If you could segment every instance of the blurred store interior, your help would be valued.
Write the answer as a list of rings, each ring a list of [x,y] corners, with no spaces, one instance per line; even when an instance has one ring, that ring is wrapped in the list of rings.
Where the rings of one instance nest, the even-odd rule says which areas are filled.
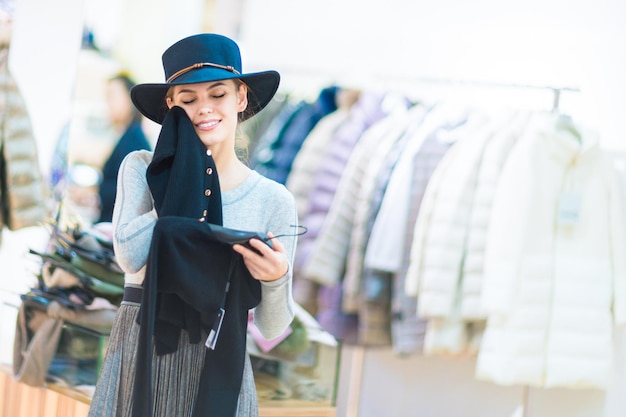
[[[53,189],[50,197],[63,201],[70,214],[88,223],[96,221],[97,186],[101,168],[116,139],[107,123],[105,80],[121,70],[132,74],[137,82],[162,82],[161,52],[174,41],[197,32],[217,32],[231,37],[240,43],[245,71],[275,69],[281,73],[280,92],[291,100],[313,103],[323,89],[333,85],[345,90],[402,96],[415,103],[441,103],[483,109],[491,115],[503,110],[567,114],[581,132],[592,131],[618,171],[626,166],[626,131],[624,125],[626,107],[626,2],[621,0],[575,1],[555,0],[502,1],[420,0],[320,0],[313,2],[291,0],[15,0],[8,63],[30,115],[41,171]],[[624,416],[626,381],[623,327],[616,325],[612,333],[612,360],[607,384],[601,388],[575,383],[552,387],[477,379],[475,354],[399,354],[393,343],[344,343],[337,382],[336,417],[613,417]],[[32,261],[25,255],[29,248],[44,246],[48,234],[36,227],[19,230],[3,229],[0,250],[0,284],[5,300],[28,289],[32,282]],[[11,315],[0,309],[0,351],[3,359],[12,354]],[[63,183],[52,183],[60,152],[65,155],[66,177]],[[153,144],[158,134],[158,125],[145,120],[144,129]],[[615,278],[614,298],[626,297],[619,278]],[[621,186],[626,192],[626,175]]]

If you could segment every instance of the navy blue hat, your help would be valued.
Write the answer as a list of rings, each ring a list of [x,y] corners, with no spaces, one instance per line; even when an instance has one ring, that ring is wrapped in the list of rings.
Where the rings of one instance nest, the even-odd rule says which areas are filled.
[[[248,85],[248,105],[242,116],[243,121],[262,110],[270,101],[278,89],[280,77],[277,71],[267,71],[243,74],[239,46],[232,39],[216,34],[199,34],[182,39],[171,46],[161,55],[165,74],[165,83],[157,83],[139,84],[131,89],[131,98],[134,104],[141,113],[150,119],[161,124],[168,110],[165,100],[166,94],[169,88],[175,85],[198,83],[231,79],[240,79]]]

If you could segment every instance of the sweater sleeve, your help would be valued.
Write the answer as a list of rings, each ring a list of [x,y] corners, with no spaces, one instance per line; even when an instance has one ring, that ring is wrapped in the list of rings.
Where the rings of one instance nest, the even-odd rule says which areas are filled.
[[[144,151],[137,151],[129,154],[122,162],[118,175],[117,195],[113,213],[114,247],[117,260],[121,268],[128,274],[135,274],[145,265],[149,251],[153,228],[156,222],[157,216],[146,179],[146,171],[151,153]]]
[[[279,239],[285,248],[289,262],[288,272],[278,280],[270,282],[262,282],[262,298],[254,313],[255,324],[266,339],[275,339],[285,332],[295,316],[292,290],[293,270],[293,263],[297,239],[295,235],[299,230],[291,226],[298,226],[297,212],[294,197],[284,188],[276,194],[273,207],[268,207],[269,218],[267,224],[267,230],[277,236],[284,234],[289,236],[284,236]]]

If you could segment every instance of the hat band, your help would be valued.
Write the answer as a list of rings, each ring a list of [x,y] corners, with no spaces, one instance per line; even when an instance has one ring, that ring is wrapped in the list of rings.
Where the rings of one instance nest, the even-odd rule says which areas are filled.
[[[208,66],[223,69],[231,72],[235,74],[240,74],[234,67],[230,66],[226,66],[218,64],[205,62],[206,63],[196,63],[190,66],[184,68],[178,71],[168,78],[166,82],[169,83],[175,79],[188,72],[192,70],[197,69]]]

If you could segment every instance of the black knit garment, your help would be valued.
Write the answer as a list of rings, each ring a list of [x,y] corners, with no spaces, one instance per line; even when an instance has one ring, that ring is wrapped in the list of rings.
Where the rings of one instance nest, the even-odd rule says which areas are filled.
[[[226,308],[215,350],[207,349],[192,417],[231,417],[235,416],[242,379],[245,358],[248,310],[258,305],[261,297],[260,283],[251,277],[240,255],[233,251],[231,246],[220,242],[213,236],[206,223],[222,225],[222,207],[218,175],[214,161],[198,137],[191,122],[183,109],[174,106],[165,117],[152,160],[146,175],[159,217],[155,225],[147,262],[139,320],[140,324],[135,381],[133,389],[133,417],[149,417],[153,416],[152,352],[162,355],[176,351],[181,331],[187,331],[191,343],[204,343],[202,336],[213,326],[220,308]]]

